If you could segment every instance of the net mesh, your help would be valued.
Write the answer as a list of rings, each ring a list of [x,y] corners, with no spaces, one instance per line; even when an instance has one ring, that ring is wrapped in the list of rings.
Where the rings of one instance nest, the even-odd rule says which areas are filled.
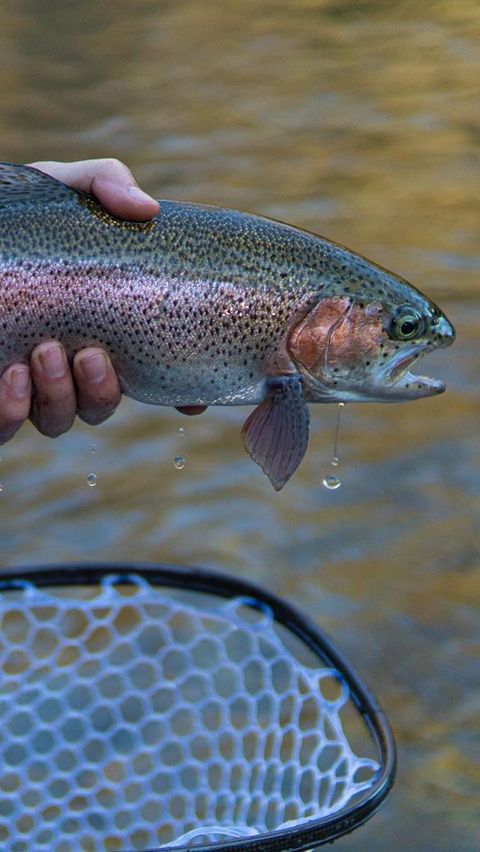
[[[349,699],[348,689],[334,670],[301,663],[282,638],[269,611],[242,599],[188,603],[171,591],[149,585],[145,579],[133,575],[126,586],[111,575],[96,587],[43,590],[24,582],[0,595],[0,846],[10,852],[47,849],[62,852],[82,850],[138,850],[166,845],[184,845],[267,832],[335,813],[373,783],[379,766],[373,759],[354,754],[342,727],[340,712]]]

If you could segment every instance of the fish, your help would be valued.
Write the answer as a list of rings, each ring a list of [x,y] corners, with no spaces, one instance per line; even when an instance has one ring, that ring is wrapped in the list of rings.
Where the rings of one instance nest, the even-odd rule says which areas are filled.
[[[410,368],[424,354],[452,344],[456,335],[452,324],[435,304],[404,279],[339,244],[299,228],[261,216],[209,205],[161,200],[158,216],[147,222],[123,221],[108,213],[93,196],[74,189],[32,167],[10,163],[0,163],[0,375],[12,362],[28,363],[33,348],[45,339],[61,340],[70,361],[83,346],[102,346],[113,362],[123,393],[144,403],[177,407],[254,405],[241,430],[245,448],[278,491],[286,484],[304,457],[309,439],[309,403],[394,402],[438,395],[446,388],[440,380],[414,374]]]

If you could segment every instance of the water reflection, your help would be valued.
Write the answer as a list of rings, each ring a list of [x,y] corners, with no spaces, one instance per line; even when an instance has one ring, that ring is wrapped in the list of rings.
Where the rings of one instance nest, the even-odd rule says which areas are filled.
[[[443,306],[459,331],[454,349],[434,354],[425,371],[448,380],[448,395],[411,404],[350,406],[341,433],[341,489],[329,492],[321,484],[330,462],[336,407],[316,406],[309,452],[295,479],[277,496],[243,451],[239,434],[246,410],[216,410],[184,422],[178,414],[126,402],[113,420],[94,431],[82,426],[55,443],[40,437],[29,427],[2,451],[0,509],[2,565],[51,559],[134,558],[205,564],[252,576],[296,601],[335,636],[382,698],[400,741],[400,779],[384,811],[364,828],[337,844],[338,849],[400,850],[415,847],[443,852],[474,850],[480,780],[473,756],[478,739],[478,597],[480,592],[478,389],[479,289],[477,156],[478,132],[473,119],[479,76],[478,41],[480,7],[474,3],[346,3],[326,0],[277,3],[263,0],[228,5],[220,0],[137,3],[80,0],[70,5],[31,1],[0,8],[0,92],[2,159],[19,160],[115,155],[127,160],[147,187],[159,195],[227,204],[287,219],[341,241],[406,276]],[[172,462],[180,454],[189,461],[180,473]],[[99,477],[93,489],[85,484],[92,471]],[[177,433],[183,422],[189,424],[183,439]]]

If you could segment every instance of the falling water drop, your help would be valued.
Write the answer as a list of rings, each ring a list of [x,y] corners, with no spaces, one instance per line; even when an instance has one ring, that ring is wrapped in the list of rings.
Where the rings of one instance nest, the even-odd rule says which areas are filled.
[[[0,483],[0,493],[2,493],[4,489],[4,487],[3,483]]]
[[[340,487],[341,483],[340,479],[334,475],[327,475],[323,480],[323,486],[329,490],[335,490]]]
[[[185,429],[183,427],[179,427],[178,432],[178,433],[180,436],[184,436],[185,434]]]
[[[96,453],[97,447],[96,443],[93,442],[91,445],[90,452],[91,455],[95,455]]]
[[[96,474],[92,472],[88,474],[87,479],[87,484],[91,487],[92,487],[96,486],[97,482],[97,474]]]
[[[334,467],[338,467],[340,461],[338,453],[338,444],[340,424],[342,411],[345,407],[345,403],[341,402],[338,405],[335,432],[333,454],[331,460],[331,465]],[[341,480],[337,475],[332,474],[324,476],[323,483],[324,487],[330,490],[335,490],[341,486]]]
[[[182,456],[176,456],[174,462],[175,468],[178,470],[182,470],[185,466],[185,458]]]
[[[339,462],[338,449],[338,445],[339,433],[341,417],[342,412],[345,407],[345,403],[342,402],[338,403],[336,426],[335,431],[334,445],[333,454],[331,462],[333,466],[338,466]]]

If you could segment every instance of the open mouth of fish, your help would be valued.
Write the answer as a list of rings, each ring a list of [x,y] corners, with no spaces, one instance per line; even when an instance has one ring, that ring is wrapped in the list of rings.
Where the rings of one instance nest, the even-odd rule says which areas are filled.
[[[380,384],[388,396],[401,396],[406,399],[441,394],[445,389],[444,381],[424,375],[418,375],[411,370],[414,363],[431,350],[426,344],[413,346],[409,351],[396,353],[386,361],[384,368],[380,372]]]
[[[414,343],[408,348],[395,353],[385,362],[385,367],[381,372],[382,376],[381,381],[391,391],[403,393],[406,398],[434,395],[441,393],[446,389],[443,381],[430,377],[413,373],[410,368],[414,363],[429,352],[433,352],[436,348],[449,346],[455,340],[455,331],[446,319],[440,318],[438,325],[438,334],[434,345],[430,342]]]

